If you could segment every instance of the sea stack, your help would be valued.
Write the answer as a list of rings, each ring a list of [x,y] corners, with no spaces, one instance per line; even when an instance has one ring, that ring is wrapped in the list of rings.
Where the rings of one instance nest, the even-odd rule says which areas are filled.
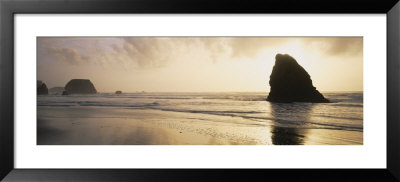
[[[330,102],[313,86],[310,76],[307,72],[294,58],[287,54],[277,54],[275,58],[275,64],[271,73],[270,78],[269,84],[271,88],[267,100],[271,102],[278,102],[282,103],[299,102],[324,103]]]
[[[122,94],[122,91],[116,91],[115,94]]]
[[[48,93],[48,89],[46,85],[46,84],[39,80],[37,82],[37,95],[47,95]]]
[[[97,91],[91,81],[87,79],[72,79],[66,84],[65,89],[66,93],[69,94],[96,94],[97,92]]]

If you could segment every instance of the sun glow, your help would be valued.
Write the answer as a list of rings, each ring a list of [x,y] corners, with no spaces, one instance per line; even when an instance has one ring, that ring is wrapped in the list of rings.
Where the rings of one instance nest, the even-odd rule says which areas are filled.
[[[289,42],[282,45],[276,48],[273,48],[274,51],[272,52],[275,54],[281,53],[293,55],[291,56],[295,57],[299,57],[303,55],[304,55],[304,48],[301,42],[299,41],[292,41],[294,42]]]

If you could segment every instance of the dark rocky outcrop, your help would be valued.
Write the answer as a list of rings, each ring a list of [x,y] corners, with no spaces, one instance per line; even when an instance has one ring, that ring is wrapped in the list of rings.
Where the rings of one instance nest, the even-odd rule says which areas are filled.
[[[48,93],[48,89],[46,85],[46,84],[39,80],[37,82],[37,95],[47,95]]]
[[[313,85],[310,76],[304,68],[298,64],[294,58],[287,54],[277,54],[275,58],[275,64],[271,74],[269,83],[271,87],[267,100],[273,102],[281,102],[285,103],[294,102],[301,102],[324,103],[329,102]]]
[[[97,93],[97,91],[91,81],[87,79],[72,79],[67,83],[65,87],[65,91],[69,94],[93,94]]]
[[[122,91],[116,91],[115,94],[122,94]]]
[[[66,91],[63,91],[62,95],[68,95],[70,94]]]
[[[49,89],[49,94],[62,94],[64,91],[64,87],[54,87]]]

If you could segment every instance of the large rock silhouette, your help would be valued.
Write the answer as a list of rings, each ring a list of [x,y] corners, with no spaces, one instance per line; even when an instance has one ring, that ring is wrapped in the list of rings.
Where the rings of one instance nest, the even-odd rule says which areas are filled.
[[[97,91],[91,81],[87,79],[72,79],[66,84],[65,89],[66,93],[71,94],[93,94],[97,93]]]
[[[48,89],[46,85],[46,84],[39,80],[37,82],[37,95],[47,95],[48,93]]]
[[[297,102],[301,102],[324,103],[329,102],[313,85],[310,76],[304,68],[300,65],[297,62],[294,58],[287,54],[277,54],[275,58],[275,64],[272,71],[269,83],[271,87],[267,100],[273,102],[280,102],[284,103]]]

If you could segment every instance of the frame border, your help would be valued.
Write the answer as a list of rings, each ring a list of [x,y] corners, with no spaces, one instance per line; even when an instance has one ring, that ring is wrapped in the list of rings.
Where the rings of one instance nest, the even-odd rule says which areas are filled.
[[[400,181],[400,114],[399,110],[400,100],[399,94],[400,88],[399,80],[400,76],[400,5],[399,0],[389,0],[382,2],[375,0],[327,0],[323,1],[315,0],[294,1],[290,0],[249,0],[245,2],[241,0],[221,0],[217,2],[210,0],[194,0],[190,1],[176,0],[97,0],[0,0],[0,109],[0,180],[9,181],[59,181],[63,180],[76,181],[161,181],[169,180],[176,181],[217,181],[231,179],[246,181],[263,181],[267,179],[274,181],[287,181],[291,180],[314,181]],[[303,13],[378,13],[387,14],[387,146],[387,169],[381,169],[14,169],[14,162],[14,31],[14,14],[25,14],[40,13],[44,14],[51,13],[85,14],[90,13],[158,13],[197,13],[201,14],[210,13]]]

